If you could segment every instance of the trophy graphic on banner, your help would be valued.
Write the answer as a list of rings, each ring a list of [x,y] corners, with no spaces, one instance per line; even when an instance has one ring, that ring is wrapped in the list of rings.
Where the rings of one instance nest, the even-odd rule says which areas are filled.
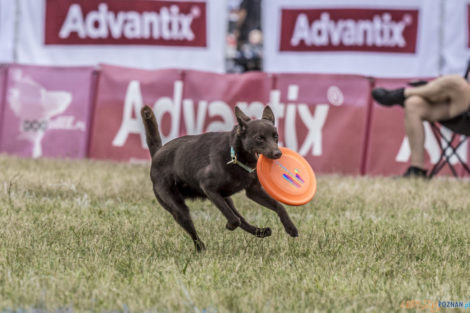
[[[16,70],[11,73],[13,80],[13,84],[9,90],[8,98],[8,102],[11,109],[20,121],[20,133],[17,138],[31,142],[33,146],[32,153],[32,157],[36,158],[42,156],[42,147],[41,142],[48,128],[48,124],[52,118],[64,112],[69,106],[72,100],[72,96],[70,92],[62,91],[53,91],[47,90],[41,85],[29,77],[23,76],[21,70]]]

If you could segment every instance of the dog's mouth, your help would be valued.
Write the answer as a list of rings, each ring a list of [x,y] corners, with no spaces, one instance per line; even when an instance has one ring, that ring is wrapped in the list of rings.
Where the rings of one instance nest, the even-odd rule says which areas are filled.
[[[282,156],[282,152],[279,150],[277,151],[271,152],[266,154],[262,154],[266,157],[270,159],[278,159]]]
[[[273,155],[267,155],[263,154],[266,158],[273,159],[278,159],[282,156],[281,155],[277,156]],[[255,152],[254,155],[257,161],[259,159],[260,153]]]

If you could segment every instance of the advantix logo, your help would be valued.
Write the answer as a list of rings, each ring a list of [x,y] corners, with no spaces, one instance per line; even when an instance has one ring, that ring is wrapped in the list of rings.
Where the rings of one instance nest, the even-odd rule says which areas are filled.
[[[135,0],[131,1],[113,0],[92,1],[86,0],[47,0],[46,5],[45,30],[45,44],[117,44],[121,45],[134,44],[184,46],[194,46],[201,47],[206,46],[206,2],[181,1]]]
[[[359,51],[409,53],[414,53],[416,49],[418,22],[418,10],[358,9],[283,9],[281,17],[281,30],[280,51]]]

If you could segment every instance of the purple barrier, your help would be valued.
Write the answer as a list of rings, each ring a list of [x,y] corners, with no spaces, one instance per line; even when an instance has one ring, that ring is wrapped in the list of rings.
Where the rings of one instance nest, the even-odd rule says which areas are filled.
[[[91,109],[91,90],[94,83],[93,75],[94,67],[51,67],[11,65],[8,70],[4,100],[3,114],[1,118],[0,143],[0,151],[25,157],[57,157],[80,158],[86,157]]]

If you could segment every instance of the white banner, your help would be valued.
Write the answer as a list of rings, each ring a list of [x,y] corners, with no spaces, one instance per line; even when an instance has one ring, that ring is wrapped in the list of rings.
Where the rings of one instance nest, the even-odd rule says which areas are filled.
[[[444,17],[442,26],[443,28],[443,74],[458,74],[463,75],[468,61],[470,57],[470,21],[469,17],[470,13],[470,0],[446,0],[444,3]]]
[[[9,0],[0,0],[0,59],[0,63],[10,63],[14,61],[14,38],[15,20],[16,8],[15,1]]]
[[[18,0],[20,4],[20,15],[17,51],[19,63],[50,65],[93,65],[102,62],[134,67],[151,69],[164,68],[179,68],[205,70],[224,72],[224,57],[226,25],[226,2],[219,0],[181,0],[173,1],[151,0],[135,0],[131,1],[111,0],[90,1],[86,0]]]
[[[270,72],[350,73],[386,77],[406,77],[435,76],[439,74],[439,39],[440,1],[420,0],[335,0],[326,2],[322,0],[270,0],[263,3],[264,57],[264,70]]]

